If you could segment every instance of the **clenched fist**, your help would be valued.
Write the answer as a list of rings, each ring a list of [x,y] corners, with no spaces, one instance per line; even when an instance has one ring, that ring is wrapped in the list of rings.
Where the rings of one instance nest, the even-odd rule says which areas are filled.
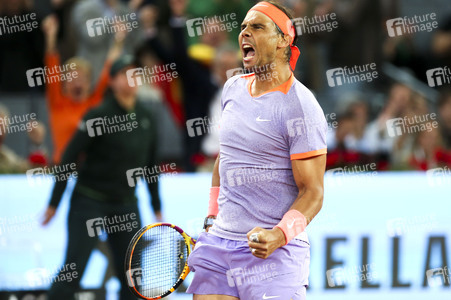
[[[253,255],[260,258],[265,259],[271,255],[276,249],[285,245],[286,241],[285,236],[283,232],[280,228],[276,227],[274,229],[268,230],[258,227],[256,227],[247,233],[248,240],[248,244],[251,249]],[[255,241],[255,236],[257,238]]]

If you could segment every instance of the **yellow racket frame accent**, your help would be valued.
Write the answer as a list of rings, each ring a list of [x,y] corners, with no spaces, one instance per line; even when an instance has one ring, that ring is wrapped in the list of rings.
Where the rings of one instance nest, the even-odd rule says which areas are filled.
[[[195,246],[196,240],[191,237],[187,234],[180,228],[174,224],[166,223],[154,223],[149,225],[145,226],[135,235],[130,243],[127,253],[130,253],[126,260],[126,273],[129,278],[127,279],[129,283],[133,282],[131,275],[130,268],[133,255],[136,245],[143,235],[147,231],[152,228],[159,226],[167,226],[173,228],[179,232],[182,236],[184,240],[187,247],[188,258],[192,251],[191,246]],[[172,287],[164,294],[160,296],[156,297],[147,297],[138,292],[135,286],[129,286],[134,294],[142,299],[150,300],[154,300],[161,299],[167,296],[176,290],[181,284],[190,272],[187,261],[187,259],[184,268],[178,279]]]

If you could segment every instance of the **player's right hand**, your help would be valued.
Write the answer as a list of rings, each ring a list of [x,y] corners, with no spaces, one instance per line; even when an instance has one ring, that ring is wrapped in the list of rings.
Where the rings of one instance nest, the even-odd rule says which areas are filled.
[[[47,225],[51,220],[54,216],[56,212],[56,208],[53,206],[49,205],[44,215],[44,219],[42,223],[43,226]]]
[[[251,250],[252,255],[260,258],[265,259],[271,255],[275,250],[285,245],[286,244],[284,232],[280,228],[276,227],[270,230],[265,229],[258,227],[256,227],[247,233],[248,240],[248,244]]]
[[[208,233],[209,229],[212,225],[208,225],[210,226],[207,226],[204,228],[206,233],[207,231]],[[211,215],[211,216],[206,217],[209,219],[216,219],[216,216]]]

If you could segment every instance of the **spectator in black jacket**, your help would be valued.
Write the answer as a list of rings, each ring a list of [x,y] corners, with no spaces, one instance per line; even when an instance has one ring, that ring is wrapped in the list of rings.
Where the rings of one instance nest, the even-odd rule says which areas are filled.
[[[131,87],[127,80],[126,71],[132,68],[132,59],[128,56],[123,56],[113,63],[110,73],[112,93],[106,96],[102,105],[88,112],[81,123],[80,127],[67,147],[60,165],[60,170],[73,171],[66,166],[79,163],[80,156],[84,155],[84,161],[78,164],[78,179],[72,195],[68,220],[68,243],[66,252],[65,265],[74,263],[79,276],[70,282],[54,281],[49,293],[48,299],[72,299],[78,288],[90,255],[96,244],[98,235],[106,232],[113,255],[115,268],[122,286],[119,299],[135,299],[128,289],[123,270],[124,259],[129,242],[140,226],[140,218],[135,191],[138,177],[145,177],[152,199],[152,204],[157,220],[161,222],[161,208],[158,185],[158,168],[155,161],[156,126],[152,116],[142,104],[136,101],[136,86]],[[54,215],[67,184],[67,180],[56,181],[45,217],[44,224],[48,223]]]

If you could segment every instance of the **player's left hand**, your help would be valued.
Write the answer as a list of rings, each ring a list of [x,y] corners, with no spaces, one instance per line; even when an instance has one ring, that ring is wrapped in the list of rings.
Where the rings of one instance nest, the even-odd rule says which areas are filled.
[[[265,259],[270,255],[278,248],[284,246],[286,241],[285,236],[283,232],[280,228],[276,227],[274,229],[268,230],[258,227],[256,227],[247,233],[248,243],[249,246],[253,255],[260,258]],[[250,239],[252,234],[258,234],[258,242],[254,242]]]

